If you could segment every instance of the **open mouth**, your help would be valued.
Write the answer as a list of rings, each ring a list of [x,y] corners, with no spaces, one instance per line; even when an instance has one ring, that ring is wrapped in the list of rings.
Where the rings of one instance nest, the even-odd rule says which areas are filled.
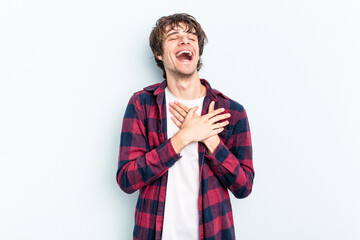
[[[191,51],[183,50],[185,51],[181,51],[176,54],[176,58],[182,61],[191,61],[193,59],[193,55]]]

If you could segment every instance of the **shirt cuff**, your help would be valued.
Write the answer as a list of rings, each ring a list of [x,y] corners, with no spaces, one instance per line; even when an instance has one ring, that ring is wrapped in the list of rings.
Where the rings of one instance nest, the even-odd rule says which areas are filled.
[[[229,150],[228,149],[223,143],[221,139],[218,145],[215,149],[213,153],[214,154],[210,154],[206,151],[205,157],[207,158],[209,164],[216,167],[222,164],[227,158],[229,154]]]
[[[157,150],[159,158],[163,165],[167,167],[170,167],[174,165],[176,161],[180,159],[181,157],[181,155],[176,153],[171,142],[171,139],[169,139],[163,143],[159,146]]]

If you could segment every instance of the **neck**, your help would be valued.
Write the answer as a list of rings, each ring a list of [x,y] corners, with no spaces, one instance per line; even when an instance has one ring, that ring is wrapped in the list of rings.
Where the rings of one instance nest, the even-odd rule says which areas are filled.
[[[197,73],[190,77],[178,77],[168,76],[167,79],[167,86],[171,93],[175,96],[181,99],[188,100],[190,100],[197,99],[206,95],[206,87],[201,84],[200,79]]]

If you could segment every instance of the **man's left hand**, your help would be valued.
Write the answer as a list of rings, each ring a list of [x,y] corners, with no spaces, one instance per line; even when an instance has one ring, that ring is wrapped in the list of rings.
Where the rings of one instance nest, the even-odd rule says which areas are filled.
[[[184,120],[190,109],[185,105],[179,102],[173,102],[175,103],[170,103],[170,107],[169,109],[172,114],[174,117],[172,119],[176,126],[180,128]],[[205,144],[209,153],[212,154],[220,142],[220,139],[218,135],[214,135],[201,141],[204,145]],[[214,111],[215,102],[213,101],[212,101],[209,106],[209,113]],[[229,121],[227,121],[223,123],[227,126],[228,122]],[[200,116],[195,113],[193,114],[198,117]]]

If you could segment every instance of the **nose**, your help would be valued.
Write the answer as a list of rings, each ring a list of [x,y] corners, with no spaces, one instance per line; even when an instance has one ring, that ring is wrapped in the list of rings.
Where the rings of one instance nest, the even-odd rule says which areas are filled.
[[[189,40],[186,35],[180,37],[179,45],[186,44],[190,43],[189,42]]]

